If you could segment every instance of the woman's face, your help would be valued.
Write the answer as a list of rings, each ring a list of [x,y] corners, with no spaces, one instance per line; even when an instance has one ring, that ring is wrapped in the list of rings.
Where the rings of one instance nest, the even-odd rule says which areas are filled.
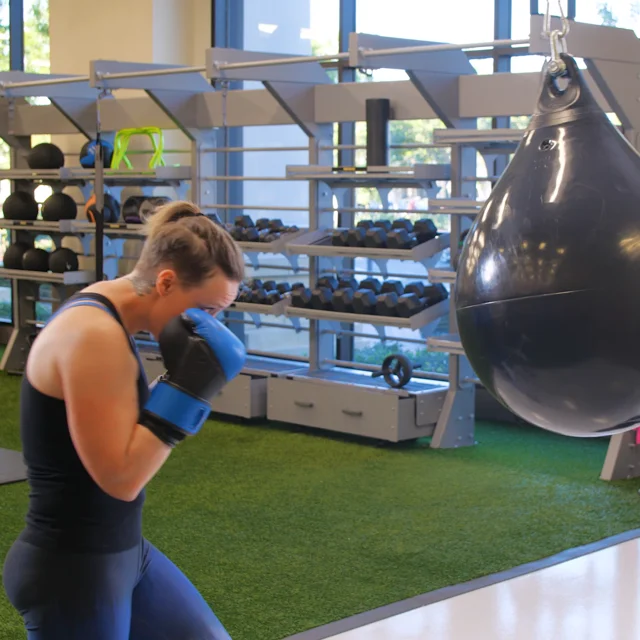
[[[151,331],[156,337],[168,321],[190,308],[198,308],[206,311],[214,316],[226,308],[236,299],[239,283],[228,279],[223,273],[218,273],[208,278],[195,287],[183,287],[179,282],[175,273],[168,269],[159,273],[156,282],[156,289],[159,295],[153,309],[151,320],[153,327]]]

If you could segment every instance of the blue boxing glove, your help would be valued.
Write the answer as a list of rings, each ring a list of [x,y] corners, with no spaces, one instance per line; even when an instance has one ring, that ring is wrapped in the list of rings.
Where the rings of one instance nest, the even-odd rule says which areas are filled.
[[[197,434],[210,413],[212,400],[222,387],[239,374],[246,360],[246,351],[242,342],[220,322],[204,311],[197,309],[190,309],[170,321],[160,334],[158,341],[161,353],[167,372],[157,380],[143,409],[140,422],[165,443],[173,447],[187,436]]]

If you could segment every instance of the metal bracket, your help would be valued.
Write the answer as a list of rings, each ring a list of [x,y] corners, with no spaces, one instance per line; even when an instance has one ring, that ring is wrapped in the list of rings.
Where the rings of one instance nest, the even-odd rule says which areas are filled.
[[[640,477],[640,444],[637,443],[637,432],[634,430],[623,433],[614,435],[611,437],[604,464],[601,472],[600,479],[607,481],[611,481],[628,479]]]
[[[436,426],[431,443],[431,448],[457,448],[463,446],[471,446],[475,444],[475,387],[471,385],[463,385],[458,388],[450,387],[446,395]]]

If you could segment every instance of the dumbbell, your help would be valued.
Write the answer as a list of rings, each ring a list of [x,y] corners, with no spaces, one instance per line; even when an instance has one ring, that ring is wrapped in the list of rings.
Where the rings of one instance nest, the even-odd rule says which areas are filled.
[[[424,297],[425,287],[424,283],[420,281],[413,281],[408,283],[408,284],[404,286],[404,294],[408,294],[411,293],[415,294],[419,298]]]
[[[417,221],[414,224],[413,230],[415,235],[417,244],[421,244],[437,237],[438,231],[436,226],[433,220],[424,218]]]
[[[369,288],[360,288],[354,292],[352,303],[353,307],[353,312],[356,314],[362,314],[366,315],[375,313],[377,297],[373,290]]]
[[[247,215],[241,215],[235,217],[234,222],[235,226],[244,228],[255,227],[255,225],[251,217]]]
[[[404,229],[408,232],[413,231],[413,225],[411,221],[405,218],[400,218],[393,221],[391,225],[391,230],[398,229]]]
[[[328,287],[321,286],[314,289],[311,293],[310,307],[317,310],[329,311],[333,310],[332,304],[333,290]]]
[[[383,316],[397,316],[398,314],[397,310],[399,295],[394,292],[386,292],[388,293],[383,293],[377,296],[376,301],[375,314]]]
[[[282,297],[279,291],[273,290],[259,289],[254,299],[254,303],[265,305],[271,305],[275,304],[280,301]]]
[[[293,289],[291,296],[291,303],[293,307],[302,308],[309,308],[311,300],[312,291],[308,287],[302,287]]]
[[[398,298],[397,309],[397,314],[401,317],[410,317],[421,311],[442,301],[448,297],[448,293],[441,283],[422,288],[422,295],[420,296],[412,290],[408,292],[410,285],[405,286],[405,293]]]
[[[374,226],[374,224],[372,220],[367,219],[359,221],[356,225],[356,227],[365,229],[366,230]]]
[[[381,293],[381,284],[379,280],[373,277],[369,277],[362,280],[359,285],[358,289],[369,289],[373,291],[376,295]]]
[[[365,247],[365,238],[367,233],[367,229],[362,226],[357,226],[356,228],[348,230],[346,240],[346,246],[353,247]]]
[[[338,284],[338,289],[345,289],[349,288],[355,291],[359,288],[357,280],[353,277],[344,277],[339,279]]]
[[[426,303],[426,306],[432,306],[438,303],[443,301],[448,298],[448,292],[443,283],[438,283],[425,287],[425,293],[424,295]]]
[[[271,219],[268,223],[268,227],[271,231],[276,232],[281,232],[283,228],[285,228],[283,224],[281,219]]]
[[[286,294],[292,290],[292,288],[288,282],[280,282],[282,283],[277,283],[276,288],[277,291],[282,295]]]
[[[387,230],[382,226],[377,225],[372,227],[365,232],[364,240],[364,244],[366,247],[379,249],[387,247]]]
[[[333,276],[325,276],[318,279],[316,284],[316,288],[329,288],[333,293],[338,287],[338,280]]]
[[[303,282],[296,282],[291,285],[291,291],[293,292],[301,289],[305,289],[306,288]]]
[[[236,300],[239,302],[246,303],[251,303],[252,301],[252,297],[253,293],[251,289],[249,288],[243,288],[240,292]]]
[[[404,287],[401,281],[397,280],[390,279],[384,281],[380,289],[380,294],[391,293],[395,293],[398,297],[404,293]]]
[[[354,313],[353,301],[355,292],[354,288],[347,287],[337,289],[333,292],[332,301],[332,306],[334,311],[342,313]]]
[[[241,240],[245,242],[258,242],[260,238],[259,237],[259,232],[256,227],[252,226],[253,227],[238,227],[242,229],[242,236]]]
[[[386,241],[386,247],[390,249],[397,249],[406,250],[412,248],[418,244],[416,235],[410,232],[405,228],[395,228],[387,234]]]

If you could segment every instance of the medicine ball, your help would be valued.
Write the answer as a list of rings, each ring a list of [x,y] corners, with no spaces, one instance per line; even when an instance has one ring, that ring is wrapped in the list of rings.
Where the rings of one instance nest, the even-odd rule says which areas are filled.
[[[49,253],[43,249],[37,248],[29,248],[23,255],[22,265],[23,269],[31,271],[41,271],[46,272],[49,268]]]
[[[120,204],[114,197],[107,193],[104,193],[104,207],[103,211],[104,217],[104,223],[115,223],[119,221],[120,213]],[[85,204],[85,213],[87,218],[90,222],[95,223],[97,210],[96,207],[96,197],[94,193]]]
[[[71,220],[76,218],[77,214],[77,205],[72,197],[65,193],[60,192],[53,194],[45,200],[42,206],[42,219],[48,221]]]
[[[19,241],[8,246],[4,254],[3,263],[5,269],[22,269],[23,267],[22,261],[24,253],[29,250],[33,246],[25,242]]]
[[[78,255],[72,250],[68,248],[58,248],[49,255],[49,260],[48,264],[51,271],[55,273],[63,273],[67,271],[76,271],[79,267]]]
[[[171,201],[171,199],[162,195],[161,197],[150,197],[144,199],[140,206],[138,215],[142,223],[146,222],[149,217],[153,215],[158,208]]]
[[[31,193],[24,191],[15,191],[8,196],[5,200],[2,208],[5,219],[14,220],[36,220],[38,216],[38,204]]]
[[[95,168],[95,157],[97,144],[97,140],[90,140],[84,144],[80,152],[80,163],[83,168]],[[104,168],[110,168],[112,162],[114,150],[113,146],[108,142],[104,140],[101,140],[101,144],[103,152],[104,164]]]
[[[147,199],[145,196],[137,195],[132,195],[124,203],[122,211],[124,221],[128,224],[140,224],[142,221],[140,217],[140,209],[143,203]]]
[[[56,169],[62,168],[65,162],[64,155],[61,149],[52,143],[41,143],[30,149],[27,155],[27,163],[30,168],[35,170]]]

